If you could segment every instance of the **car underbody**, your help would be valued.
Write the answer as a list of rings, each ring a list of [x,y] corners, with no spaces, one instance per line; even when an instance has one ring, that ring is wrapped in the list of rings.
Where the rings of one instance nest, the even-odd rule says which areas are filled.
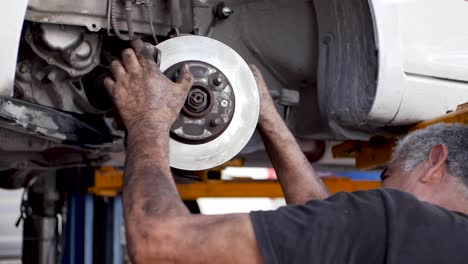
[[[375,106],[379,74],[379,50],[374,12],[368,1],[308,0],[243,1],[183,0],[126,1],[118,0],[101,1],[43,0],[29,0],[20,36],[13,85],[2,85],[0,104],[0,156],[0,187],[17,188],[39,171],[73,167],[93,167],[108,164],[122,166],[125,132],[117,112],[103,86],[103,79],[110,75],[109,66],[112,60],[119,57],[122,50],[129,47],[128,35],[134,34],[153,44],[184,35],[204,36],[218,40],[235,50],[245,61],[258,65],[264,75],[273,96],[277,99],[278,107],[289,127],[310,155],[312,161],[320,160],[324,153],[324,141],[351,139],[366,139],[373,135],[398,134],[417,119],[408,119],[404,122],[391,123],[397,113],[393,113],[386,119],[369,115]],[[239,153],[239,157],[248,157],[253,153],[264,153],[263,142],[255,133],[245,148]]]

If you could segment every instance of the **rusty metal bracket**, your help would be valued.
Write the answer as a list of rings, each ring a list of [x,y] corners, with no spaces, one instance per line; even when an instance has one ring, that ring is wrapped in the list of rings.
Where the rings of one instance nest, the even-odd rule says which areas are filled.
[[[92,193],[98,196],[106,196],[113,197],[117,195],[122,189],[123,185],[123,171],[112,167],[102,167],[95,170],[94,181],[93,186],[88,188],[88,192]]]
[[[468,102],[458,106],[456,110],[447,114],[443,116],[422,122],[416,125],[409,130],[411,131],[418,130],[437,123],[457,123],[468,124]]]
[[[333,157],[338,158],[355,158],[356,168],[361,169],[375,169],[384,164],[391,159],[392,151],[394,147],[396,142],[396,138],[386,137],[377,136],[372,138],[368,141],[345,141],[344,143],[337,145],[332,148]]]

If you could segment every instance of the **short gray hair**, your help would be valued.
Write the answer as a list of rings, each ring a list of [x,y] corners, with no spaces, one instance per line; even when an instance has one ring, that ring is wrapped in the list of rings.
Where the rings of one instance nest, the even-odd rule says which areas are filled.
[[[409,134],[399,141],[394,151],[391,164],[401,164],[404,171],[409,172],[413,170],[423,161],[427,159],[430,152],[433,147],[439,144],[443,144],[447,146],[448,150],[447,167],[449,173],[458,179],[468,187],[468,126],[461,124],[451,124],[439,123]]]

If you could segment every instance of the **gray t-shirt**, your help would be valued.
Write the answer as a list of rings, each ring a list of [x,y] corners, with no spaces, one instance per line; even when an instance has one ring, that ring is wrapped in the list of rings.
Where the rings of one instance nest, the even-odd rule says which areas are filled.
[[[468,216],[460,213],[456,213],[418,200],[410,194],[390,189],[381,189],[351,193],[339,193],[323,201],[311,201],[304,205],[286,206],[274,211],[255,211],[250,214],[259,247],[266,263],[271,264],[283,263],[352,264],[377,264],[384,263],[393,264],[468,263]]]

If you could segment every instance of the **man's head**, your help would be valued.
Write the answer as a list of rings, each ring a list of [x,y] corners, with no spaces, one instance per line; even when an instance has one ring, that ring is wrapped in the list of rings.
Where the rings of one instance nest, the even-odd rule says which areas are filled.
[[[394,151],[392,159],[387,169],[382,175],[382,186],[397,189],[411,193],[421,200],[438,205],[454,209],[452,205],[448,204],[455,198],[464,198],[468,199],[468,126],[459,124],[436,124],[410,134],[399,141],[397,146]]]

